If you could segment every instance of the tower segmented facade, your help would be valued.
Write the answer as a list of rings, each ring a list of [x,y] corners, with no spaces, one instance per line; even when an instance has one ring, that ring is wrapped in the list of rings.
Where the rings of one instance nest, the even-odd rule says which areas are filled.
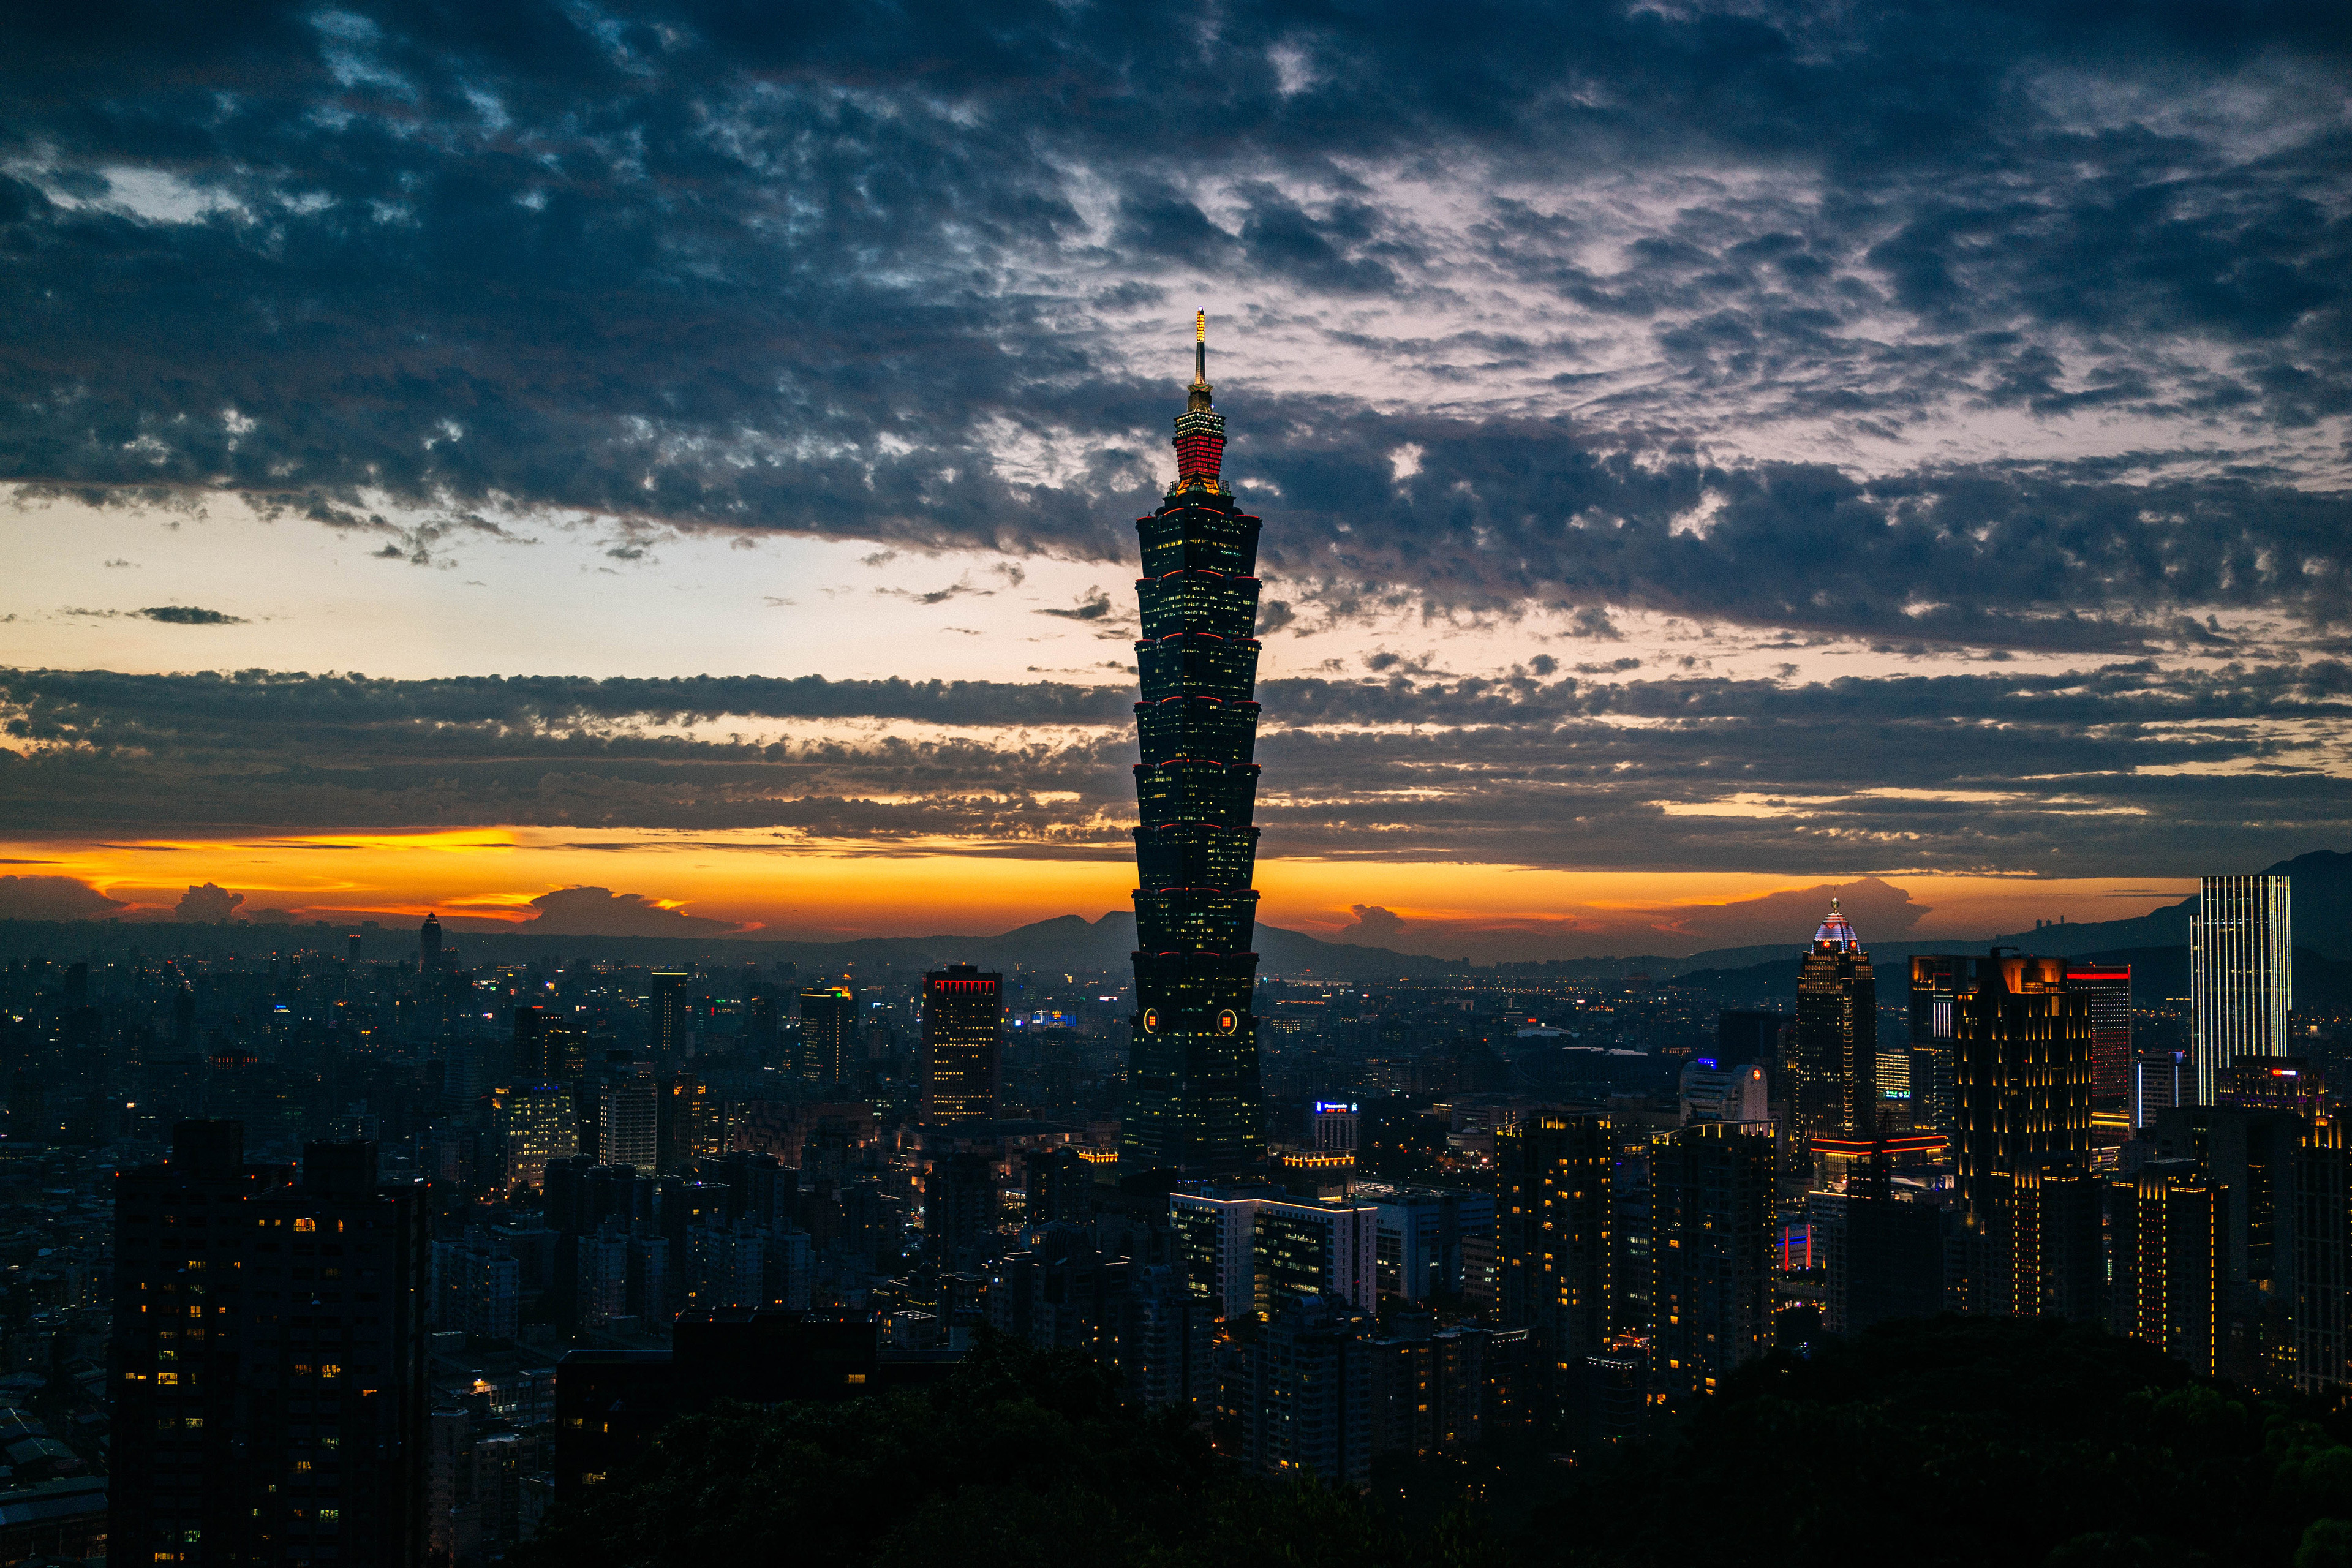
[[[1220,475],[1225,429],[1205,375],[1205,320],[1196,317],[1196,368],[1185,411],[1174,421],[1178,477],[1159,510],[1138,521],[1143,574],[1138,581],[1142,637],[1135,646],[1143,700],[1136,705],[1141,760],[1134,768],[1139,800],[1136,991],[1120,1163],[1130,1171],[1165,1170],[1185,1179],[1229,1176],[1262,1155],[1259,1067],[1252,1004],[1257,955],[1253,952],[1255,763],[1255,555],[1261,520],[1240,510]]]

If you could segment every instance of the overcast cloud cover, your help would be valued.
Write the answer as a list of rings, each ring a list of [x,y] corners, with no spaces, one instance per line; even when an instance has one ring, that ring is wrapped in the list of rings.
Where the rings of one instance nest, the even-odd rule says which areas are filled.
[[[1933,867],[2177,874],[2343,841],[2352,270],[2352,17],[2340,4],[1689,5],[19,5],[0,31],[0,479],[132,506],[235,489],[295,520],[382,535],[390,573],[454,535],[586,512],[635,530],[780,531],[1125,563],[1161,473],[1190,309],[1207,303],[1234,479],[1268,523],[1264,567],[1294,632],[1405,608],[1447,623],[1568,614],[1591,641],[1587,674],[1537,659],[1504,679],[1357,668],[1267,689],[1267,850],[1510,856],[1562,863],[1814,870]],[[511,820],[966,835],[1087,854],[1122,851],[1125,700],[1078,686],[939,692],[866,684],[403,683],[12,675],[19,757],[5,774],[27,830]],[[1880,673],[1810,686],[1606,668],[1626,611],[1881,649]],[[854,738],[663,732],[679,716],[902,721]]]

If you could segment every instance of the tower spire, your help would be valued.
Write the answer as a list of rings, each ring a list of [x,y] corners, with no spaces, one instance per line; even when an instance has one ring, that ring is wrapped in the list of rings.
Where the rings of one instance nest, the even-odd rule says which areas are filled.
[[[1207,381],[1205,364],[1205,310],[1198,310],[1195,324],[1195,377],[1188,388],[1188,408],[1174,423],[1180,477],[1175,489],[1202,489],[1224,493],[1219,476],[1224,438],[1224,419],[1213,409],[1213,388]]]

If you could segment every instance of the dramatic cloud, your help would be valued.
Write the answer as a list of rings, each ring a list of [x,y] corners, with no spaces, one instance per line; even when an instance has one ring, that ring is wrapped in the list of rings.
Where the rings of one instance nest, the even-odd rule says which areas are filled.
[[[83,921],[107,918],[129,907],[125,902],[110,898],[79,879],[60,875],[0,876],[0,919],[47,921]]]
[[[1866,942],[1893,942],[1909,935],[1932,908],[1913,901],[1909,892],[1874,877],[1842,884],[1830,884],[1685,911],[1673,921],[1673,930],[1687,935],[1697,949],[1784,942],[1792,946],[1826,912],[1833,898]]]
[[[175,906],[175,918],[181,921],[216,923],[228,920],[245,901],[245,894],[229,892],[214,883],[207,882],[199,886],[190,886]]]
[[[740,928],[734,922],[689,915],[637,894],[616,894],[601,887],[582,887],[560,889],[530,900],[539,912],[527,925],[527,930],[555,934],[620,936],[707,935],[733,931]]]
[[[2345,433],[2352,402],[2346,32],[2327,7],[1709,6],[1067,6],[1035,1],[801,13],[678,3],[539,13],[508,26],[441,6],[368,1],[331,10],[221,4],[15,17],[0,54],[0,478],[119,500],[235,487],[289,518],[383,537],[386,563],[432,561],[436,541],[547,508],[631,520],[1122,559],[1160,478],[1190,304],[1221,308],[1212,370],[1230,366],[1235,477],[1272,517],[1265,563],[1309,618],[1407,602],[1443,612],[1557,604],[1605,640],[1619,605],[1762,625],[2014,647],[2130,648],[2191,638],[2216,614],[2334,630],[2347,609]]]

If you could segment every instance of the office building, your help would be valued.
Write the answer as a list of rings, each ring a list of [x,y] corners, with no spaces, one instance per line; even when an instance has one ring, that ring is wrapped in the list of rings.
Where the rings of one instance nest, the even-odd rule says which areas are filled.
[[[799,993],[801,1073],[804,1082],[823,1089],[844,1086],[851,1077],[856,1058],[857,1007],[854,992],[845,984],[814,986]]]
[[[444,963],[443,942],[443,929],[435,913],[429,913],[419,931],[419,969],[421,973],[430,975],[441,971]]]
[[[648,975],[649,1050],[657,1063],[672,1067],[691,1053],[690,1037],[692,1028],[688,998],[689,974],[681,971],[654,971]]]
[[[2108,1217],[2113,1300],[2110,1331],[2139,1340],[2210,1376],[2221,1374],[2225,1328],[2227,1190],[2199,1173],[2192,1160],[2147,1163],[2133,1178],[2111,1184]]]
[[[968,963],[925,974],[922,984],[922,1114],[925,1123],[939,1124],[996,1120],[1001,1107],[1003,1007],[1002,976]]]
[[[1496,1260],[1503,1325],[1532,1329],[1559,1365],[1598,1351],[1619,1326],[1612,1319],[1616,1216],[1612,1184],[1618,1153],[1616,1131],[1605,1117],[1531,1116],[1497,1134]]]
[[[247,1263],[257,1237],[247,1215],[247,1200],[290,1184],[294,1167],[244,1163],[242,1127],[234,1121],[183,1121],[173,1128],[169,1162],[117,1172],[115,1179],[115,1256],[109,1376],[114,1392],[110,1459],[111,1552],[121,1562],[204,1562],[203,1551],[189,1555],[189,1542],[237,1542],[247,1538],[246,1456],[236,1426]]]
[[[2084,994],[2091,1023],[2092,1101],[2095,1108],[2109,1110],[2125,1106],[2129,1099],[2133,1066],[2130,965],[2069,964],[2068,988]]]
[[[1654,1138],[1650,1146],[1651,1258],[1650,1387],[1675,1403],[1715,1392],[1732,1370],[1764,1352],[1771,1338],[1775,1152],[1771,1136],[1723,1122],[1699,1122]]]
[[[1684,1124],[1700,1121],[1763,1124],[1771,1121],[1767,1068],[1754,1062],[1726,1068],[1710,1058],[1694,1058],[1682,1068],[1679,1084],[1679,1121]]]
[[[1354,1153],[1358,1143],[1360,1110],[1355,1101],[1317,1101],[1312,1108],[1309,1118],[1310,1146],[1318,1153]]]
[[[2243,1057],[2288,1055],[2287,1016],[2293,1005],[2290,879],[2283,875],[2208,877],[2201,879],[2199,906],[2191,925],[2191,1049],[2199,1103],[2212,1103],[2221,1073]]]
[[[495,1129],[502,1149],[504,1187],[516,1196],[538,1191],[542,1185],[544,1170],[550,1160],[576,1156],[579,1127],[572,1091],[557,1083],[542,1083],[495,1089],[491,1097]]]
[[[2089,1168],[2092,1029],[2088,997],[2068,986],[2066,960],[1995,953],[1987,957],[1941,960],[1951,967],[1955,1104],[1953,1148],[1956,1184],[1969,1213],[1990,1217],[2005,1192],[1995,1179],[2012,1171],[2049,1169],[2054,1162]],[[1914,959],[1915,995],[1921,961]]]
[[[1874,970],[1854,930],[1834,899],[1800,966],[1792,1082],[1789,1085],[1793,1139],[1869,1137],[1876,1131],[1876,1008]]]
[[[1220,476],[1224,433],[1205,374],[1204,323],[1196,323],[1196,373],[1175,431],[1178,477],[1159,510],[1137,522],[1141,548],[1139,731],[1141,758],[1134,769],[1139,798],[1136,996],[1120,1150],[1122,1166],[1133,1171],[1167,1170],[1190,1178],[1232,1178],[1264,1152],[1255,992],[1255,745],[1258,519],[1240,510]]]
[[[598,1161],[605,1166],[627,1165],[641,1174],[652,1175],[657,1171],[658,1120],[658,1089],[644,1063],[616,1068],[598,1089],[595,1103]]]
[[[1294,1202],[1270,1188],[1239,1192],[1171,1193],[1169,1200],[1176,1265],[1196,1299],[1212,1303],[1221,1317],[1231,1321],[1271,1313],[1291,1298],[1329,1292],[1367,1311],[1376,1307],[1378,1293],[1378,1215],[1370,1205]]]

